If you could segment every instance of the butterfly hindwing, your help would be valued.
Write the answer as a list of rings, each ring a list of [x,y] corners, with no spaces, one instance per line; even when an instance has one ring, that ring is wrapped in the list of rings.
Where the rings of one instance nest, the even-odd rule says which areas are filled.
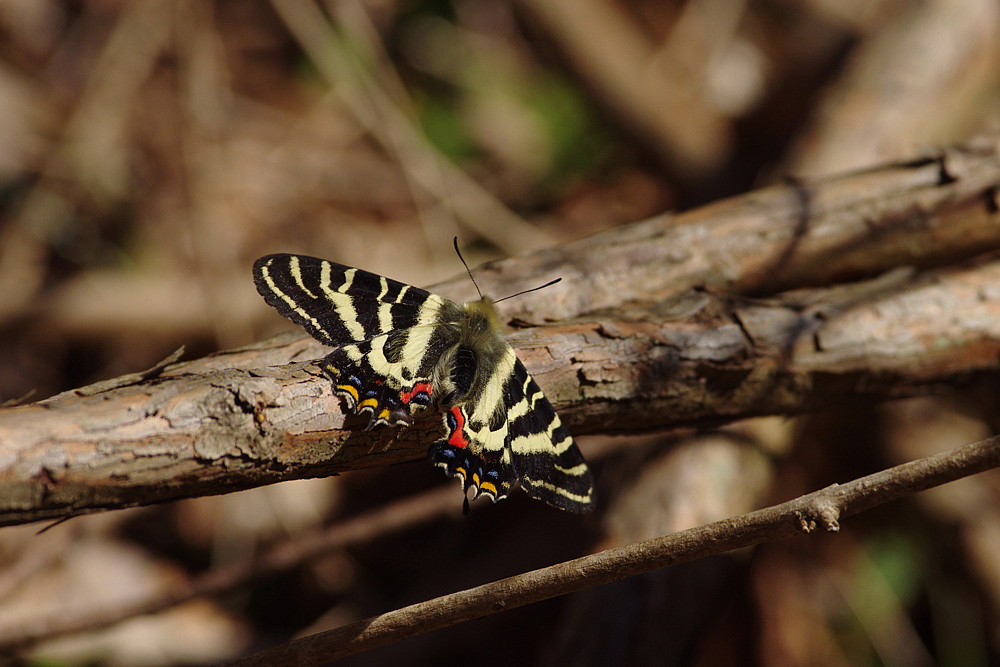
[[[471,383],[460,402],[446,407],[444,417],[445,437],[432,445],[429,455],[432,463],[443,468],[449,476],[460,478],[467,493],[471,490],[473,499],[483,494],[495,501],[506,497],[517,479],[509,444],[506,402],[504,391],[509,376],[518,360],[511,347],[500,337],[500,346],[493,350],[480,350],[475,365],[477,382]]]
[[[360,414],[368,411],[371,417],[369,427],[379,423],[396,424],[411,424],[413,410],[428,406],[436,396],[434,392],[434,373],[442,354],[457,343],[457,330],[453,327],[437,325],[420,325],[408,329],[392,331],[369,340],[339,347],[322,361],[323,374],[332,381],[336,392],[347,400],[349,408]]]
[[[590,512],[594,502],[592,477],[582,455],[547,399],[509,346],[492,370],[492,382],[486,383],[481,394],[472,397],[462,405],[453,406],[445,415],[446,437],[433,445],[430,456],[433,463],[445,469],[447,475],[460,477],[467,492],[471,489],[474,498],[481,494],[496,500],[506,496],[514,483],[519,482],[528,495],[560,509],[576,512]]]
[[[528,495],[558,508],[579,512],[589,510],[593,503],[593,483],[591,474],[581,453],[550,403],[521,362],[517,361],[510,381],[511,391],[508,402],[518,399],[508,411],[510,447],[514,462],[522,487]]]

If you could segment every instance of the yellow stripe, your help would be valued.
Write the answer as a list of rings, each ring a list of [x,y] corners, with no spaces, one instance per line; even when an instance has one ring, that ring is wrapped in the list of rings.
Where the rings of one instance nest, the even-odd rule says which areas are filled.
[[[305,320],[311,323],[314,329],[325,334],[325,331],[318,321],[302,308],[298,306],[296,302],[279,288],[271,276],[269,263],[261,267],[261,275],[271,291],[285,302],[289,307],[293,311]]]
[[[379,276],[380,282],[381,290],[377,298],[378,303],[377,312],[380,331],[386,332],[392,329],[391,304],[383,300],[388,291],[389,286],[386,278]]]
[[[583,504],[591,504],[592,498],[590,494],[585,495],[575,494],[568,491],[560,487],[544,481],[525,478],[532,486],[544,488],[558,495]]]
[[[353,385],[347,384],[343,384],[341,385],[336,385],[335,389],[338,391],[342,391],[348,394],[352,397],[355,403],[357,402],[359,397],[357,390]]]
[[[581,463],[570,468],[565,468],[554,464],[554,469],[568,476],[578,476],[586,474],[588,468],[586,463]]]
[[[297,256],[292,256],[289,268],[292,276],[299,288],[309,296],[314,299],[318,298],[305,284],[302,276],[299,259]]]
[[[357,312],[353,305],[351,298],[347,293],[351,288],[357,269],[353,268],[343,271],[344,281],[336,290],[329,289],[332,269],[332,264],[324,261],[321,266],[321,276],[320,285],[326,296],[333,306],[335,312],[350,335],[357,340],[365,339],[365,332],[357,317]]]
[[[470,417],[470,421],[475,421],[487,424],[491,421],[492,414],[503,401],[502,386],[513,370],[517,358],[512,348],[508,345],[499,359],[479,397],[475,411]]]

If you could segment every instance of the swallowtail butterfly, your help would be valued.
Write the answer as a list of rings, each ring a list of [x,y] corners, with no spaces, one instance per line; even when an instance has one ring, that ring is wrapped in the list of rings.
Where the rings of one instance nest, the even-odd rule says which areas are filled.
[[[461,306],[441,296],[363,270],[308,256],[275,253],[256,260],[253,271],[256,287],[266,302],[321,342],[336,349],[321,361],[322,371],[355,414],[369,414],[369,428],[379,424],[409,425],[415,411],[433,404],[443,412],[445,435],[430,447],[430,462],[462,481],[466,499],[485,496],[495,501],[506,497],[518,481],[528,495],[565,511],[588,512],[594,503],[592,476],[577,446],[548,401],[503,336],[494,302],[485,297]]]

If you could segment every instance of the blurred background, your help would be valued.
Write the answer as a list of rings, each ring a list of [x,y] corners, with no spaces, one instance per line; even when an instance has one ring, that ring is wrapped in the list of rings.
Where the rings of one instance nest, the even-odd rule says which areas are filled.
[[[971,135],[1000,132],[1000,7],[995,0],[527,0],[331,1],[0,0],[0,402],[31,402],[89,382],[147,368],[184,344],[188,359],[290,329],[255,292],[248,268],[258,255],[283,251],[314,254],[424,286],[459,273],[450,238],[458,235],[470,264],[550,246],[668,210],[688,208],[793,176],[818,176],[909,157]],[[218,660],[535,567],[729,516],[990,434],[994,428],[967,393],[803,416],[749,420],[714,432],[578,439],[598,478],[601,510],[586,520],[563,515],[520,496],[462,518],[456,506],[399,530],[385,530],[222,596],[35,647],[24,656],[38,664],[169,664]],[[706,560],[440,631],[348,659],[345,664],[711,665],[983,665],[1000,663],[1000,488],[995,475],[982,475],[852,519],[840,535],[800,538]],[[167,591],[174,584],[257,553],[267,545],[439,486],[439,471],[418,463],[72,520],[39,534],[37,526],[0,529],[0,628],[57,613],[84,617]]]

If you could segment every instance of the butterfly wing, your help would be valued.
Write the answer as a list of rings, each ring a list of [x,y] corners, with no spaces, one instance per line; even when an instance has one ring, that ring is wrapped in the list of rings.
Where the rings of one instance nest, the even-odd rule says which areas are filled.
[[[502,355],[490,370],[491,376],[479,392],[446,410],[444,420],[447,436],[432,446],[430,456],[432,463],[444,469],[448,475],[460,478],[466,491],[472,490],[473,498],[483,495],[495,500],[506,497],[515,483],[519,482],[528,495],[557,508],[580,513],[591,511],[594,503],[592,476],[579,450],[553,408],[508,344]]]
[[[369,339],[392,331],[433,324],[438,321],[442,310],[458,310],[459,306],[448,300],[426,291],[367,271],[308,256],[285,254],[273,254],[258,259],[253,266],[254,283],[266,302],[284,316],[303,327],[317,340],[332,347]]]
[[[336,349],[323,360],[322,367],[325,376],[333,382],[336,393],[346,399],[350,408],[358,414],[368,412],[371,417],[369,428],[379,423],[407,425],[412,423],[413,410],[427,406],[435,397],[435,370],[443,353],[458,342],[458,329],[453,326],[436,324],[415,326],[408,329],[398,330]]]
[[[253,272],[256,286],[266,302],[324,344],[337,348],[322,361],[323,372],[333,382],[336,393],[344,398],[356,413],[371,413],[370,427],[378,423],[408,424],[412,422],[412,410],[430,404],[433,393],[433,370],[443,351],[455,344],[457,337],[455,324],[461,313],[461,308],[449,300],[421,289],[363,270],[312,257],[287,254],[273,254],[255,261]]]
[[[593,509],[594,496],[592,475],[573,439],[548,400],[522,364],[517,361],[511,381],[511,397],[517,397],[516,403],[508,410],[509,430],[509,445],[522,488],[530,496],[557,508],[577,512],[587,512]]]

